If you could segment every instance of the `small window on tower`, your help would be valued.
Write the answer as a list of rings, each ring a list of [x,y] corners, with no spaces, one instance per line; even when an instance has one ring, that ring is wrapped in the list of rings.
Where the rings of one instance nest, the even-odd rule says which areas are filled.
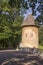
[[[27,38],[27,34],[26,32],[26,36]]]

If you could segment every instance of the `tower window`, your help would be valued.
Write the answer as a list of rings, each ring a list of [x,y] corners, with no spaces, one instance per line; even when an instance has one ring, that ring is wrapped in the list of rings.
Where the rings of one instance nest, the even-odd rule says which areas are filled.
[[[26,36],[27,38],[27,34],[26,32]]]

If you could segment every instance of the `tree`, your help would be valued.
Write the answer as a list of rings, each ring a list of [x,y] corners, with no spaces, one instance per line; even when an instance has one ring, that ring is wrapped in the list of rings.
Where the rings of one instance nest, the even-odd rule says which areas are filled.
[[[7,42],[7,45],[9,45],[10,47],[12,46],[15,45],[15,46],[19,44],[19,41],[20,41],[20,35],[21,35],[20,24],[21,24],[22,20],[23,17],[21,15],[18,17],[18,12],[17,11],[15,11],[16,9],[15,8],[14,9],[8,6],[8,3],[6,2],[6,0],[5,1],[3,0],[3,1],[1,1],[2,4],[1,4],[1,6],[0,6],[0,44],[2,44],[3,47],[6,45]],[[19,38],[17,39],[17,37]],[[4,44],[5,43],[5,45]],[[16,13],[15,12],[16,12]],[[16,14],[17,13],[17,14]],[[15,44],[16,43],[16,44]]]

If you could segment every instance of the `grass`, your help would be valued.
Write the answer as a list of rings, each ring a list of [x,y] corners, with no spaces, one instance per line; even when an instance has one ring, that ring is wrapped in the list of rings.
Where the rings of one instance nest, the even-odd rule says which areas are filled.
[[[43,49],[43,45],[39,45],[39,49]]]

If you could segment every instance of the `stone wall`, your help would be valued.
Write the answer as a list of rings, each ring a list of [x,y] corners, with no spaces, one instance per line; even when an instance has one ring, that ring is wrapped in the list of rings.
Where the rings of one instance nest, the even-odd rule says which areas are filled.
[[[23,27],[22,30],[22,44],[21,42],[20,47],[24,47],[35,48],[33,47],[38,48],[38,42],[39,44],[38,40],[39,42],[38,37],[38,28],[34,26],[30,26],[26,27]]]

